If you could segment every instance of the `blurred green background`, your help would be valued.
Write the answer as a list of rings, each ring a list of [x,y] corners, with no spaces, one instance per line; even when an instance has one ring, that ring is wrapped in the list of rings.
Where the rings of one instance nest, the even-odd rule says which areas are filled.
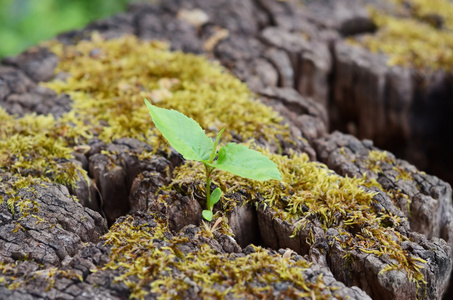
[[[127,3],[132,0],[0,0],[0,59],[5,56],[16,55],[32,45],[36,44],[40,41],[46,40],[54,37],[59,33],[69,30],[83,27],[91,21],[109,16],[126,9]]]

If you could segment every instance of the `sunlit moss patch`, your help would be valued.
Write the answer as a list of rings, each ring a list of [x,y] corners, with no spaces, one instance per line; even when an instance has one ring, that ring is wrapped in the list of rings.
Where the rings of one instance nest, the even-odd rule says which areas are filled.
[[[29,176],[25,177],[17,176],[10,177],[6,176],[2,176],[0,179],[0,205],[6,200],[6,204],[8,209],[15,218],[16,210],[18,211],[20,216],[17,220],[20,220],[30,215],[38,212],[39,206],[36,200],[33,199],[36,192],[33,186],[37,184],[43,184],[42,180]],[[22,229],[21,225],[17,222],[15,230]],[[20,189],[26,192],[21,194],[19,194]]]
[[[137,225],[132,218],[128,217],[122,222],[115,224],[105,237],[107,245],[111,246],[111,262],[104,268],[109,269],[120,270],[121,275],[117,277],[115,281],[124,283],[131,288],[131,298],[143,298],[150,293],[160,299],[184,299],[188,297],[195,297],[205,299],[222,299],[226,296],[237,298],[255,298],[260,295],[264,297],[273,297],[275,290],[273,284],[278,283],[288,283],[287,290],[279,292],[284,297],[293,298],[314,297],[318,299],[330,299],[335,288],[325,285],[322,276],[309,280],[304,279],[303,271],[310,267],[309,263],[302,259],[294,260],[270,253],[259,247],[255,247],[254,252],[247,255],[219,253],[209,245],[204,237],[211,234],[204,229],[195,230],[195,236],[190,239],[185,235],[172,236],[164,222],[156,222],[152,224]]]
[[[368,153],[368,155],[364,161],[367,168],[372,171],[378,175],[384,173],[384,171],[382,168],[384,164],[386,164],[386,168],[390,168],[397,173],[395,179],[396,181],[403,180],[413,180],[412,174],[406,170],[399,164],[395,158],[389,155],[386,151],[373,150]],[[395,205],[399,206],[398,202],[403,198],[403,199],[406,204],[406,208],[409,218],[411,214],[411,201],[410,197],[399,189],[391,189],[386,191],[394,203]],[[374,186],[378,187],[379,189],[384,190],[384,188],[374,179]]]
[[[435,70],[439,69],[452,70],[453,66],[453,3],[448,0],[387,0],[394,3],[396,7],[392,12],[383,11],[372,8],[370,10],[372,18],[379,28],[377,32],[353,41],[353,43],[362,45],[374,52],[381,52],[389,55],[389,65],[401,65],[407,67],[415,67],[421,70]]]
[[[20,264],[24,263],[28,259],[24,259],[13,263],[0,262],[0,284],[3,284],[7,288],[11,290],[25,288],[28,284],[33,285],[45,285],[45,291],[48,292],[53,288],[57,280],[63,278],[71,279],[73,281],[77,281],[82,282],[83,280],[82,276],[71,270],[66,270],[55,268],[45,268],[41,265],[35,270],[29,270],[29,272],[25,274],[20,271]]]
[[[53,116],[26,115],[22,118],[14,118],[0,108],[0,170],[11,173],[18,177],[29,177],[73,187],[81,175],[86,177],[86,172],[72,162],[74,149],[83,145],[91,138],[98,137],[108,143],[117,138],[136,138],[151,144],[156,148],[168,146],[155,129],[144,103],[144,98],[148,98],[157,105],[178,110],[195,119],[212,135],[225,126],[227,130],[225,136],[227,140],[234,136],[241,139],[260,138],[272,141],[278,136],[289,136],[287,128],[281,125],[282,118],[270,108],[259,103],[246,86],[216,63],[208,61],[205,57],[169,51],[167,46],[161,43],[140,41],[135,37],[130,36],[115,40],[105,41],[94,33],[92,41],[83,41],[74,46],[65,46],[55,42],[48,43],[60,59],[57,72],[66,77],[65,81],[57,80],[42,84],[60,93],[68,93],[73,101],[72,110],[56,120]]]
[[[84,139],[83,127],[76,129],[68,126],[66,116],[56,121],[51,115],[45,116],[28,115],[22,118],[15,118],[7,113],[0,107],[0,171],[9,173],[11,177],[0,177],[0,204],[6,197],[9,210],[14,214],[17,207],[22,219],[32,213],[37,212],[38,204],[28,196],[18,194],[21,189],[30,193],[34,192],[33,186],[52,182],[70,187],[75,185],[80,176],[87,178],[86,172],[77,164],[73,162],[72,147],[76,142]]]
[[[391,166],[393,170],[397,172],[396,180],[412,180],[413,178],[411,174],[399,165],[394,157],[390,157],[386,151],[373,150],[369,152],[365,162],[366,167],[377,174],[383,173],[382,165],[385,163]]]
[[[433,27],[441,29],[449,30],[449,31],[453,30],[453,3],[448,0],[388,0],[401,5],[400,8],[401,9],[411,13],[416,19],[421,20],[429,24]]]
[[[388,157],[387,152],[385,151],[381,151],[373,150],[368,153],[367,159],[366,157],[365,163],[368,169],[376,173],[382,173],[383,171],[381,167],[382,163],[392,163],[396,161],[392,158]]]
[[[66,118],[56,121],[51,115],[45,116],[28,115],[22,118],[17,119],[7,114],[4,110],[0,108],[0,169],[15,174],[22,176],[30,176],[39,178],[47,182],[53,182],[68,185],[66,186],[74,185],[77,178],[77,171],[85,173],[81,168],[69,161],[73,158],[71,144],[74,145],[77,139],[82,139],[84,135],[78,136],[80,132],[74,132],[66,123]]]
[[[289,157],[270,153],[265,150],[261,150],[276,163],[283,177],[281,182],[273,180],[262,182],[248,180],[220,171],[213,174],[213,182],[223,190],[224,196],[221,201],[223,209],[227,210],[235,203],[230,194],[236,190],[250,195],[246,200],[258,205],[264,205],[275,211],[275,216],[296,225],[296,231],[311,222],[318,224],[326,231],[330,228],[336,228],[342,237],[343,248],[349,251],[356,250],[381,256],[386,255],[393,263],[387,266],[382,272],[394,269],[404,270],[409,280],[414,282],[419,286],[425,284],[424,277],[420,270],[425,262],[413,256],[402,248],[401,243],[409,239],[396,230],[402,222],[401,218],[390,213],[376,213],[372,206],[376,193],[366,189],[380,187],[379,183],[366,177],[360,178],[352,178],[339,176],[324,165],[317,162],[310,162],[307,155],[294,153]],[[193,190],[203,190],[202,164],[187,163],[175,170],[174,184],[188,186]]]
[[[127,137],[136,138],[149,142],[156,133],[144,103],[145,97],[159,107],[175,109],[196,120],[209,134],[213,135],[222,128],[226,128],[226,138],[231,139],[233,134],[238,135],[244,140],[252,138],[258,139],[262,137],[270,141],[274,140],[276,135],[288,136],[288,130],[280,124],[282,118],[270,108],[259,103],[247,87],[218,64],[200,56],[169,51],[166,45],[156,42],[141,41],[132,35],[113,40],[104,40],[95,34],[91,41],[82,41],[73,47],[56,44],[50,48],[61,58],[57,71],[71,74],[65,81],[55,81],[45,84],[57,92],[69,94],[74,101],[73,107],[80,117],[97,128],[99,137],[107,142],[117,138]]]

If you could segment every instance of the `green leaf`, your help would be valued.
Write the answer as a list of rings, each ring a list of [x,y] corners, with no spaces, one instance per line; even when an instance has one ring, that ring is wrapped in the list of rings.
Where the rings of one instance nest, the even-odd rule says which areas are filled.
[[[207,220],[208,221],[212,221],[213,215],[212,211],[208,210],[203,210],[202,213],[203,218]]]
[[[269,158],[262,154],[243,145],[232,143],[230,143],[220,149],[218,158],[215,164],[208,164],[211,166],[240,176],[246,178],[262,181],[273,179],[280,180],[282,179],[281,175],[275,163],[270,160]]]
[[[210,207],[213,207],[220,199],[222,193],[220,189],[221,188],[216,188],[212,193],[210,197]]]
[[[211,154],[214,146],[212,139],[206,136],[204,131],[197,122],[181,113],[177,111],[157,107],[151,104],[145,99],[145,102],[154,123],[158,129],[174,149],[183,155],[186,160],[205,161],[209,160]]]

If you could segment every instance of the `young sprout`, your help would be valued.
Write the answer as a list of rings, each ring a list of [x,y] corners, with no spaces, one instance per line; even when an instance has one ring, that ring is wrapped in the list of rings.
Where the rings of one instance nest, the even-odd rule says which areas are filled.
[[[220,188],[216,188],[211,194],[210,186],[212,173],[214,169],[218,169],[229,172],[242,177],[262,181],[273,179],[279,180],[283,179],[275,163],[264,155],[243,145],[233,143],[229,143],[221,147],[217,152],[217,147],[224,129],[217,134],[215,141],[208,137],[198,123],[192,119],[177,111],[157,107],[151,104],[145,99],[145,103],[157,128],[175,150],[179,152],[187,160],[192,160],[201,162],[204,164],[206,172],[206,194],[207,202],[206,209],[201,213],[204,219],[211,221],[213,216],[213,207],[220,200],[222,193]]]

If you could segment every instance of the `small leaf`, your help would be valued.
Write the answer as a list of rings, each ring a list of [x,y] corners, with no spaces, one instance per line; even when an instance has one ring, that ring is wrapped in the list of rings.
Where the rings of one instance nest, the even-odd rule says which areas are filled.
[[[212,211],[208,210],[203,210],[202,213],[203,218],[207,220],[208,221],[212,221],[213,215]]]
[[[281,180],[282,178],[280,173],[275,163],[270,160],[269,158],[262,154],[243,145],[232,143],[230,143],[220,149],[218,158],[215,164],[208,164],[211,166],[240,176],[246,178],[262,181],[272,179]]]
[[[181,113],[177,111],[157,107],[151,104],[145,99],[145,102],[154,123],[158,129],[174,149],[183,155],[186,160],[206,161],[210,158],[214,145],[212,139],[206,136],[204,131],[197,122]]]
[[[222,193],[220,189],[221,188],[216,188],[212,193],[210,199],[210,206],[213,207],[220,199]]]

